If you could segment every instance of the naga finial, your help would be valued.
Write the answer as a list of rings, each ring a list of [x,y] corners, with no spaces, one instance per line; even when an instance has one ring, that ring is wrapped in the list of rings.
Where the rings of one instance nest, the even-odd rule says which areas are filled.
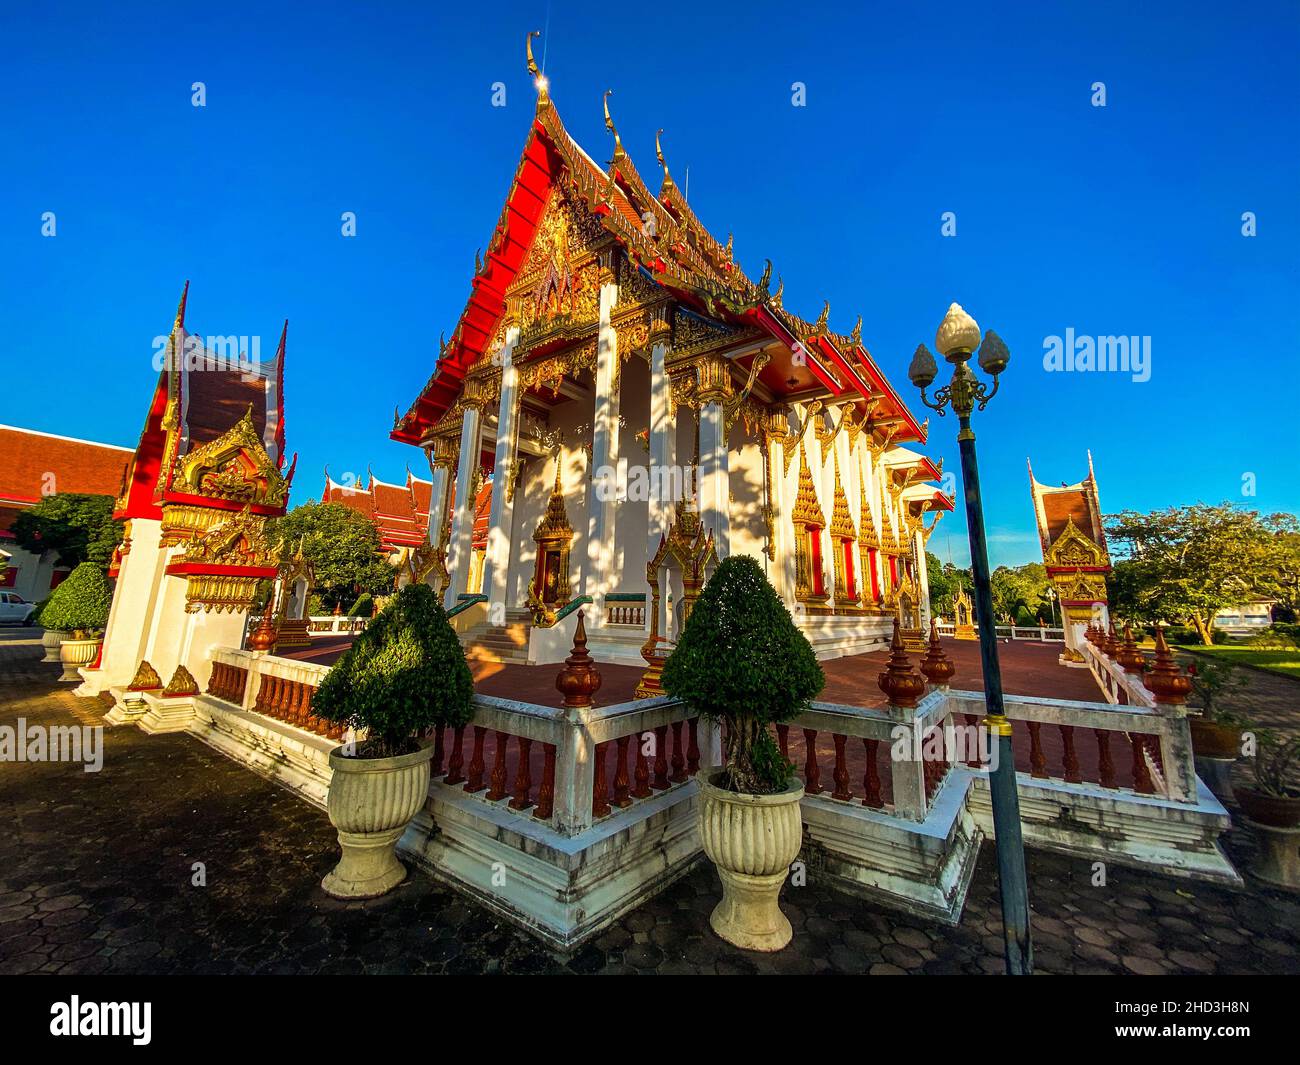
[[[814,331],[819,333],[827,330],[830,306],[829,300],[826,300],[821,313],[814,326]]]
[[[534,56],[532,46],[532,38],[541,36],[541,31],[530,31],[526,38],[526,46],[527,68],[533,79],[539,95],[539,105],[547,99],[548,81],[539,69]]]
[[[759,280],[757,287],[760,294],[766,296],[768,292],[773,269],[771,260],[767,258],[764,270]]]
[[[778,276],[778,283],[777,290],[771,299],[771,305],[778,309],[783,309],[783,305],[782,301],[784,286],[783,276]]]
[[[664,173],[663,189],[667,191],[675,188],[675,186],[664,157],[661,146],[661,136],[664,131],[662,128],[657,131],[655,141],[656,153],[657,159]]]
[[[862,324],[863,320],[861,315],[859,315],[850,336],[852,341],[855,346],[860,346],[862,342]]]
[[[607,130],[614,135],[615,143],[614,159],[616,160],[625,154],[621,142],[619,135],[614,124],[608,104],[608,98],[612,93],[613,89],[607,89],[604,94],[603,102],[604,106],[604,119]]]

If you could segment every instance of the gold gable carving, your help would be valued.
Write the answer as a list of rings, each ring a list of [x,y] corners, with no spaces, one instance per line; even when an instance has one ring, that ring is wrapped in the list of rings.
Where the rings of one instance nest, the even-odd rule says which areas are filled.
[[[187,493],[216,499],[275,508],[284,506],[288,493],[288,484],[270,458],[253,424],[251,403],[242,418],[225,433],[215,440],[195,448],[176,460],[171,487]]]
[[[1059,536],[1044,554],[1044,560],[1047,566],[1052,567],[1071,568],[1085,566],[1104,566],[1109,564],[1105,551],[1084,534],[1070,518]]]

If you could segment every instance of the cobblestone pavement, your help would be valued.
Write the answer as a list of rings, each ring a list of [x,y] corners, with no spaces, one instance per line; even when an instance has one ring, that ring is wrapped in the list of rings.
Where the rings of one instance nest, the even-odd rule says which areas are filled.
[[[956,929],[902,916],[819,886],[813,869],[808,887],[786,889],[783,905],[797,932],[791,947],[776,956],[751,955],[726,946],[709,931],[706,918],[720,895],[715,873],[702,866],[569,958],[559,956],[482,908],[417,873],[387,898],[366,904],[331,901],[318,886],[338,853],[326,815],[184,734],[152,737],[130,727],[106,730],[104,771],[90,774],[69,763],[0,763],[0,973],[734,973],[998,973],[1003,968],[993,846],[984,846],[962,922]],[[1110,866],[1107,887],[1092,887],[1089,863],[1031,850],[1029,870],[1039,973],[1300,973],[1300,899],[1253,885],[1240,892]],[[0,633],[0,725],[98,723],[102,707],[55,683],[59,668],[38,664],[39,645],[27,634]],[[1228,845],[1240,869],[1250,858],[1250,838],[1236,829]],[[194,862],[204,862],[207,887],[192,886]]]

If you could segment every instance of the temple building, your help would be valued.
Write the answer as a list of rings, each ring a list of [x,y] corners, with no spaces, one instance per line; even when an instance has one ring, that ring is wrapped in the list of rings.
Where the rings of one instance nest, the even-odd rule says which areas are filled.
[[[1111,569],[1092,459],[1088,452],[1088,475],[1079,483],[1050,487],[1037,481],[1029,463],[1029,476],[1037,527],[1047,573],[1061,600],[1066,651],[1060,656],[1063,664],[1083,666],[1084,660],[1082,649],[1090,625],[1106,630],[1110,624],[1105,578]]]
[[[42,498],[61,492],[115,497],[133,451],[129,448],[0,425],[0,535],[0,556],[7,564],[0,576],[0,586],[13,591],[29,602],[40,602],[70,573],[69,567],[61,564],[56,553],[48,550],[38,555],[17,546],[11,529],[19,513],[37,504]]]
[[[518,631],[527,662],[557,661],[569,653],[575,609],[585,605],[591,653],[601,660],[651,661],[674,639],[713,563],[734,551],[756,556],[821,657],[859,653],[885,641],[896,615],[915,637],[929,621],[924,540],[952,501],[935,487],[941,469],[919,451],[927,435],[861,341],[861,319],[848,335],[829,329],[829,304],[813,322],[787,311],[770,260],[755,281],[743,271],[732,247],[707,231],[672,178],[656,137],[662,177],[654,194],[624,148],[605,99],[613,159],[602,168],[569,135],[529,52],[538,90],[537,108],[504,206],[471,280],[471,295],[427,383],[393,428],[391,438],[424,448],[433,474],[427,542],[412,561],[411,574],[440,588],[469,645],[508,624]],[[478,493],[454,487],[490,483],[481,588],[475,592],[474,548]]]
[[[245,620],[260,581],[277,577],[280,551],[267,537],[266,522],[284,514],[294,466],[284,471],[283,369],[287,322],[273,359],[265,362],[232,361],[205,348],[201,335],[186,330],[187,283],[169,336],[167,354],[155,386],[138,443],[121,478],[114,517],[125,522],[124,538],[114,555],[108,574],[117,581],[100,658],[81,672],[84,681],[76,694],[91,695],[112,690],[120,712],[141,694],[191,695],[209,680],[211,647],[241,645]]]

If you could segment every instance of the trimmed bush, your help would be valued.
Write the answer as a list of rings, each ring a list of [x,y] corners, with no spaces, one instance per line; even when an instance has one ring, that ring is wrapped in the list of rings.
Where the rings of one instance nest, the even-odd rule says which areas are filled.
[[[769,726],[798,716],[824,687],[824,675],[810,645],[752,557],[738,554],[722,561],[694,607],[680,640],[663,669],[662,684],[667,693],[685,702],[692,712],[725,724],[725,774],[720,786],[739,792],[765,795],[786,788],[794,768],[780,753]]]
[[[360,757],[388,757],[415,751],[419,735],[438,724],[459,728],[471,719],[473,683],[459,640],[433,590],[423,583],[409,585],[401,590],[328,673],[317,690],[312,706],[315,714],[369,733],[357,752]]]
[[[362,617],[369,618],[373,612],[374,603],[371,595],[367,592],[363,592],[356,600],[348,611],[349,616],[355,618]]]
[[[83,562],[54,590],[40,611],[40,623],[47,629],[73,632],[79,638],[85,638],[84,633],[102,631],[106,625],[112,600],[112,591],[104,572],[95,562]]]

